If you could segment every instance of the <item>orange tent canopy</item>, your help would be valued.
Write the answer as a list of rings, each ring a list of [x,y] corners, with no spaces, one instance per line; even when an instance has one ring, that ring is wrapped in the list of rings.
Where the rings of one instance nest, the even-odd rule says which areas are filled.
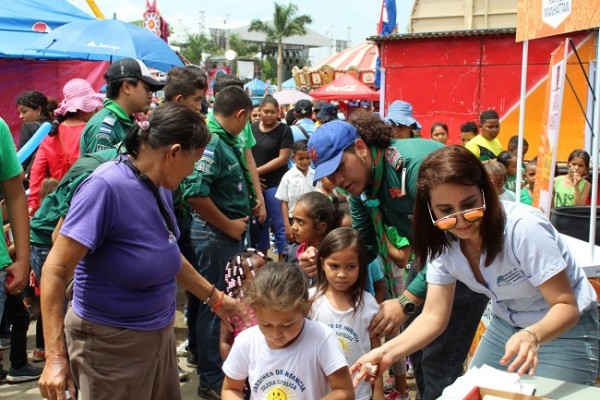
[[[376,91],[370,88],[352,76],[347,74],[345,74],[332,81],[326,85],[309,93],[313,98],[321,100],[366,100],[375,101],[379,100],[379,92]]]

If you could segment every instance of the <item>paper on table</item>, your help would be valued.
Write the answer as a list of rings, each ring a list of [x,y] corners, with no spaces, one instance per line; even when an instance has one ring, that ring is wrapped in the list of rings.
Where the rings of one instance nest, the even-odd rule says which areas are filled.
[[[532,395],[535,389],[534,385],[522,383],[518,374],[495,369],[487,365],[483,365],[480,369],[475,367],[468,370],[463,376],[458,378],[453,384],[444,389],[442,396],[445,400],[461,400],[465,398],[474,387],[481,387],[530,395]]]

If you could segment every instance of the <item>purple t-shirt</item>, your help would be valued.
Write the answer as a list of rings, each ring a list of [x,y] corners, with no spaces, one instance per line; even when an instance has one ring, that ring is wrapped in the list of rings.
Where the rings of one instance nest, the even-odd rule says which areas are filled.
[[[154,196],[147,184],[138,179],[126,164],[112,160],[100,166],[77,189],[60,233],[86,246],[90,251],[80,262],[75,271],[73,309],[78,316],[89,321],[102,324],[140,330],[156,330],[166,326],[173,320],[176,303],[176,286],[175,275],[179,272],[182,262],[176,239],[179,235],[174,217],[171,192],[165,188],[159,187],[162,200],[173,222],[176,232],[170,236]]]

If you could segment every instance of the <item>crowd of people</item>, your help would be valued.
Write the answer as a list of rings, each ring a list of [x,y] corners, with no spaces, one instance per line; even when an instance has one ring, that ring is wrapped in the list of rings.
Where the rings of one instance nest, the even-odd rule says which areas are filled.
[[[156,80],[141,60],[123,59],[112,63],[106,72],[106,94],[103,99],[85,79],[73,79],[64,86],[60,105],[36,91],[22,93],[16,104],[23,123],[16,148],[6,124],[0,119],[0,184],[7,241],[0,241],[0,313],[3,317],[2,333],[10,336],[10,369],[4,373],[11,384],[38,379],[43,398],[116,399],[134,390],[139,399],[181,399],[179,381],[187,377],[178,364],[178,349],[199,375],[198,396],[207,399],[273,398],[409,400],[407,377],[414,375],[421,400],[435,399],[464,372],[468,352],[485,308],[491,303],[493,316],[470,364],[592,385],[598,376],[599,340],[598,299],[563,239],[542,213],[531,206],[535,187],[536,159],[517,166],[517,137],[511,138],[505,151],[499,140],[500,117],[494,109],[482,112],[478,122],[466,121],[460,128],[461,145],[448,145],[451,131],[445,122],[434,122],[426,139],[408,101],[394,100],[383,115],[361,108],[340,121],[336,105],[299,100],[282,121],[278,101],[268,94],[255,107],[237,76],[218,75],[213,83],[214,103],[206,102],[207,75],[195,66],[171,68],[164,82]],[[589,153],[577,148],[568,158],[568,172],[554,180],[555,207],[589,204]],[[26,334],[30,321],[27,305],[36,294],[41,300],[32,362],[47,361],[42,369],[29,363]],[[187,340],[178,348],[174,333],[177,284],[186,291]],[[16,153],[45,121],[53,126],[35,154],[19,163]],[[154,92],[163,89],[165,102],[147,113]]]

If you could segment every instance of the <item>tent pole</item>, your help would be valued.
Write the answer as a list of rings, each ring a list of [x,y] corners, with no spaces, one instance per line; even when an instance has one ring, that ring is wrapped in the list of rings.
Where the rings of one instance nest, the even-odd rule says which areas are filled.
[[[517,170],[515,192],[516,202],[520,202],[521,194],[522,168],[521,168],[523,161],[523,146],[525,114],[527,83],[528,48],[528,40],[522,41],[522,62],[521,77],[520,100],[519,114],[518,137]]]
[[[594,262],[596,227],[598,180],[598,158],[600,138],[600,98],[599,94],[600,88],[600,72],[598,67],[600,59],[600,27],[597,32],[596,55],[595,86],[594,90],[595,94],[593,120],[593,142],[591,150],[592,154],[592,195],[591,199],[589,243],[590,251],[590,261]]]

